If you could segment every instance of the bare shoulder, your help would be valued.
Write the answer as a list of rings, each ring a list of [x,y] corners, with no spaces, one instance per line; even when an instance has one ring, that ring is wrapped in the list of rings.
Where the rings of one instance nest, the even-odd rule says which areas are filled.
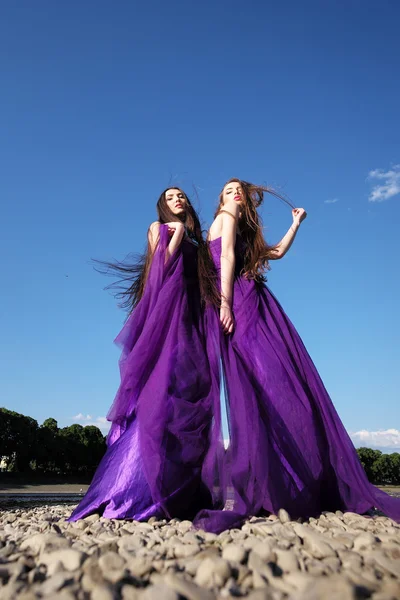
[[[152,223],[149,227],[148,232],[148,241],[152,250],[154,250],[154,249],[158,242],[160,233],[160,223],[157,221]]]
[[[227,201],[221,209],[219,214],[223,215],[224,220],[228,219],[229,217],[233,217],[237,219],[239,215],[239,208],[240,208],[238,203],[232,200],[228,201],[228,203]]]
[[[160,224],[161,225],[159,221],[156,221],[152,223],[151,224],[149,227],[149,231],[153,234],[159,233],[158,232],[160,228]]]
[[[159,221],[155,221],[149,226],[148,233],[149,238],[156,238],[159,234],[160,229],[160,225],[161,225]]]
[[[236,227],[239,215],[239,207],[238,203],[232,201],[226,203],[220,210],[216,216],[209,230],[208,239],[212,240],[222,235],[223,230],[230,229],[236,229]]]

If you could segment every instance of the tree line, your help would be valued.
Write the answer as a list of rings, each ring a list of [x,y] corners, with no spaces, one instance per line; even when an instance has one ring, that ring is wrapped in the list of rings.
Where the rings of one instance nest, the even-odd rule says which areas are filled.
[[[91,425],[84,426],[77,424],[59,428],[56,420],[52,418],[47,418],[40,427],[35,419],[4,408],[0,408],[0,458],[2,471],[21,473],[35,472],[41,474],[73,475],[77,474],[88,475],[92,474],[100,461],[106,449],[105,438],[98,427]]]
[[[376,485],[400,485],[400,453],[397,452],[389,454],[383,453],[381,451],[365,447],[362,447],[356,450],[365,471],[370,482]]]
[[[4,408],[0,408],[0,460],[4,471],[26,473],[26,472],[49,473],[63,475],[80,474],[89,475],[93,473],[101,459],[106,449],[105,438],[98,427],[91,425],[84,426],[75,424],[60,429],[56,420],[52,418],[46,419],[40,427],[35,419]],[[358,455],[370,482],[376,485],[400,485],[400,453],[385,454],[378,450],[362,447],[357,450]]]

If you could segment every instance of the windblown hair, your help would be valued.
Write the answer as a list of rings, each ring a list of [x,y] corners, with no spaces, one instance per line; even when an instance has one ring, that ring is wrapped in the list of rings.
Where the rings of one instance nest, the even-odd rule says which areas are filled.
[[[287,204],[293,208],[290,202],[283,196],[270,187],[253,184],[236,178],[232,178],[224,185],[219,197],[219,205],[215,214],[214,218],[218,215],[223,205],[223,192],[225,187],[231,183],[240,183],[244,196],[244,201],[240,208],[238,227],[241,237],[245,244],[244,259],[244,265],[242,273],[246,278],[255,280],[260,282],[266,280],[265,274],[270,268],[269,262],[273,257],[276,246],[269,246],[264,237],[262,220],[256,209],[264,202],[264,193],[269,193]]]
[[[163,224],[179,220],[185,225],[186,233],[198,245],[198,273],[201,297],[203,301],[219,306],[220,298],[217,286],[217,278],[212,260],[209,254],[207,245],[204,239],[198,215],[185,192],[177,186],[170,186],[163,191],[158,199],[156,207],[159,223]],[[120,306],[131,313],[143,296],[147,279],[151,266],[153,255],[150,243],[148,238],[146,250],[143,254],[132,257],[128,256],[124,261],[109,262],[95,261],[101,267],[96,270],[104,274],[112,276],[116,275],[120,278],[105,288],[118,290],[114,295],[121,301]],[[166,192],[172,189],[182,193],[186,201],[185,212],[180,215],[176,215],[169,209],[166,199]]]

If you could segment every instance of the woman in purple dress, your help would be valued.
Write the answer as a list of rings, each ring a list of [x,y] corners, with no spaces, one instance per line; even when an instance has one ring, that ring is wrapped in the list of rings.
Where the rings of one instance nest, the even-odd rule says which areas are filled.
[[[109,518],[147,519],[152,516],[191,518],[199,508],[210,505],[210,495],[201,482],[201,466],[207,449],[212,413],[212,402],[217,375],[212,373],[207,356],[200,296],[218,299],[218,290],[209,277],[211,259],[202,236],[199,219],[186,194],[180,188],[169,188],[162,193],[157,203],[158,221],[151,225],[148,232],[148,249],[141,263],[131,266],[123,264],[111,265],[121,275],[126,289],[122,294],[131,313],[116,341],[122,348],[120,364],[121,384],[107,417],[112,423],[107,440],[108,448],[97,470],[87,493],[70,517],[73,521],[95,512]]]
[[[276,299],[264,283],[269,261],[282,258],[289,249],[306,214],[305,209],[293,209],[293,222],[283,239],[276,246],[268,246],[263,237],[261,221],[257,209],[262,202],[264,193],[272,190],[232,178],[224,187],[220,196],[220,204],[209,232],[209,246],[219,277],[221,293],[221,306],[219,312],[213,307],[207,309],[207,336],[220,350],[231,444],[225,454],[223,447],[219,399],[215,397],[214,412],[216,426],[213,432],[213,441],[203,467],[203,478],[213,493],[213,506],[222,510],[202,511],[196,519],[196,526],[218,531],[240,524],[243,518],[265,511],[275,513],[284,507],[293,518],[313,516],[325,510],[343,510],[364,513],[375,506],[394,519],[400,519],[400,500],[390,497],[369,483],[354,447],[335,409],[319,375],[298,334]]]

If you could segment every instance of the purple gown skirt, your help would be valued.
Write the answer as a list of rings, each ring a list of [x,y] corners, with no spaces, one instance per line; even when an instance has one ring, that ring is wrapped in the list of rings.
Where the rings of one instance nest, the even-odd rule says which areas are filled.
[[[116,341],[123,348],[120,362],[121,384],[107,418],[113,423],[107,439],[108,448],[97,470],[87,493],[69,518],[74,521],[93,513],[101,513],[104,517],[142,520],[154,516],[162,518],[193,518],[199,509],[210,505],[210,495],[201,480],[201,469],[208,446],[212,415],[213,381],[207,353],[197,274],[197,246],[185,239],[172,257],[166,260],[166,250],[169,242],[168,227],[163,224],[160,228],[160,240],[154,255],[143,297],[127,321]]]
[[[314,516],[324,511],[351,511],[362,514],[374,507],[396,520],[400,520],[400,499],[391,497],[369,483],[353,444],[340,419],[318,373],[298,334],[276,299],[265,285],[246,279],[240,274],[243,264],[243,243],[238,236],[236,247],[236,269],[233,290],[234,333],[227,337],[221,332],[217,310],[208,307],[206,316],[209,359],[214,363],[220,361],[225,386],[230,442],[227,453],[223,448],[219,397],[214,399],[214,419],[209,451],[203,464],[203,479],[212,493],[214,510],[202,510],[195,520],[196,525],[214,531],[239,525],[245,517],[263,512],[276,513],[282,506],[294,518]],[[216,268],[220,272],[221,237],[209,243]]]

